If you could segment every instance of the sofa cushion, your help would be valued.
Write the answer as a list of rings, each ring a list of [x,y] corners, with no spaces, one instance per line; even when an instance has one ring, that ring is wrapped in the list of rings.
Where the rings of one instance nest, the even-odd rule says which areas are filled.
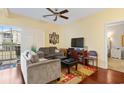
[[[44,56],[45,55],[49,54],[49,48],[48,47],[45,47],[41,48],[38,50],[44,52]]]
[[[44,57],[48,58],[52,58],[57,55],[55,54],[49,54]]]
[[[55,53],[55,49],[58,49],[55,47],[49,47],[49,53]]]
[[[60,56],[65,55],[60,52],[58,53],[53,54],[56,56]]]
[[[44,54],[49,54],[49,48],[44,48]]]
[[[44,52],[42,51],[38,51],[37,54],[39,58],[44,58]]]

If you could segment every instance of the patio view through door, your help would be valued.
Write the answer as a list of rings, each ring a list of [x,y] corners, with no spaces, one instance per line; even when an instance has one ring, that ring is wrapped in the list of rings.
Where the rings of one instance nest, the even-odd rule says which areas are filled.
[[[17,64],[20,60],[20,51],[21,37],[20,29],[14,26],[1,25],[0,28],[0,67],[3,66],[11,64]]]

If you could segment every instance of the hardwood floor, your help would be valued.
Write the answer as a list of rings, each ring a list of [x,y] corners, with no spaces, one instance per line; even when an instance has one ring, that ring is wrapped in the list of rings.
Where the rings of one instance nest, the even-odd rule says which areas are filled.
[[[109,70],[98,68],[98,71],[89,77],[85,79],[85,80],[80,83],[83,84],[122,84],[120,83],[124,84],[124,73],[112,70],[109,69]]]
[[[81,82],[81,84],[117,84],[124,83],[124,73],[119,72],[111,70],[107,70],[99,68],[98,67],[98,71],[84,80],[84,81]],[[21,65],[17,65],[17,66],[16,68],[12,68],[4,70],[1,70],[0,73],[0,84],[24,84],[24,82],[21,71],[20,66]]]
[[[122,72],[124,73],[124,59],[121,59],[109,58],[108,63],[109,69],[110,69]]]
[[[16,65],[18,66],[13,68],[2,70],[0,70],[0,84],[24,84],[24,82],[21,71],[20,65]]]

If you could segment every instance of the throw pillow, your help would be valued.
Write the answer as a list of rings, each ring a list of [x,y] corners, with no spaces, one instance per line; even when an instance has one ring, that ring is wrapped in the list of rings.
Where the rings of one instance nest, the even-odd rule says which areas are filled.
[[[35,63],[39,61],[39,59],[37,55],[32,55],[31,60],[30,58],[31,63]]]
[[[31,51],[31,58],[30,59],[31,63],[34,63],[38,62],[39,58],[37,54],[33,51]]]
[[[38,51],[37,54],[39,58],[43,58],[44,56],[44,52],[42,51]]]
[[[32,51],[28,50],[24,52],[24,56],[26,59],[28,63],[34,63],[39,61],[39,59],[36,53]]]
[[[26,60],[30,60],[31,58],[31,54],[29,50],[27,50],[24,52],[24,56]]]
[[[59,49],[55,49],[55,53],[59,53],[60,52]]]

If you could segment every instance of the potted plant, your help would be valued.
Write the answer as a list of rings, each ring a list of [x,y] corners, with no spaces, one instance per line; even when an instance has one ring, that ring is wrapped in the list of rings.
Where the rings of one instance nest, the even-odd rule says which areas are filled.
[[[36,46],[32,46],[31,48],[31,52],[32,51],[36,53],[37,51]]]

